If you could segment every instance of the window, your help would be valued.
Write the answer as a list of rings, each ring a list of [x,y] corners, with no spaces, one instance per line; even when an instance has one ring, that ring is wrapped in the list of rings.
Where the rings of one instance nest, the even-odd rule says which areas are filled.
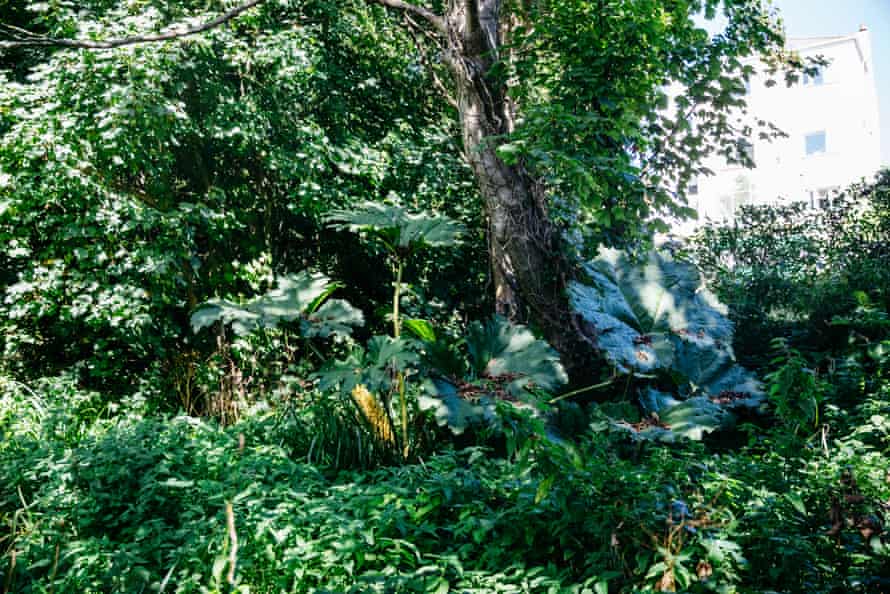
[[[836,186],[835,187],[831,187],[819,189],[816,193],[818,198],[819,207],[822,209],[826,209],[836,207],[839,203],[838,198],[840,194],[840,188]]]
[[[688,187],[688,192],[687,190],[688,195],[693,196],[698,195],[699,191],[699,187],[697,182],[692,182]]]
[[[812,155],[826,152],[826,132],[823,131],[818,132],[806,135],[805,142],[806,155]]]
[[[832,187],[822,188],[809,192],[811,208],[818,208],[824,210],[833,207],[837,204],[837,198],[840,192],[840,188],[836,186]]]
[[[803,74],[803,86],[821,86],[824,82],[824,78],[823,71],[820,67],[813,75],[806,73]]]
[[[755,159],[754,146],[751,142],[745,141],[742,146],[742,151],[747,160],[753,165],[755,163]]]
[[[733,210],[734,210],[741,206],[753,204],[755,201],[755,187],[748,175],[739,175],[735,181],[735,190],[733,198],[734,206]]]

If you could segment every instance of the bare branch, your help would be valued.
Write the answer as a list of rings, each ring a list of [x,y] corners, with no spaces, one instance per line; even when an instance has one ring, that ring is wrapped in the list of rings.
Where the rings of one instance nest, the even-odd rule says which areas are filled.
[[[444,18],[425,8],[400,0],[366,0],[372,2],[391,8],[404,11],[420,17],[424,19],[432,25],[440,33],[447,36],[448,30]]]
[[[21,39],[20,35],[26,38],[40,38],[40,36],[36,34],[21,28],[11,25],[0,23],[0,29],[6,29],[10,31],[12,36],[17,39]]]
[[[7,25],[1,26],[16,31],[23,36],[10,40],[0,40],[0,49],[9,48],[32,47],[58,47],[82,49],[111,49],[124,46],[172,40],[201,33],[219,26],[233,19],[248,10],[264,2],[266,0],[251,0],[222,14],[216,18],[197,26],[170,30],[162,33],[149,35],[137,35],[108,40],[86,40],[54,38],[39,35]]]

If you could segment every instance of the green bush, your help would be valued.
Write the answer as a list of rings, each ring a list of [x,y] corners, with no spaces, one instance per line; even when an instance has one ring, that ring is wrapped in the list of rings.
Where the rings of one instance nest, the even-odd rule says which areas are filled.
[[[885,460],[890,451],[888,393],[865,401],[851,425],[827,412],[838,433],[828,436],[826,452],[818,440],[785,455],[772,448],[776,435],[758,432],[746,450],[731,455],[711,454],[701,443],[659,447],[649,443],[630,444],[621,433],[587,433],[574,445],[542,438],[541,420],[516,420],[530,425],[507,458],[478,447],[426,456],[422,463],[365,471],[338,471],[308,462],[311,435],[288,441],[293,430],[311,430],[270,413],[258,414],[227,428],[189,417],[143,418],[131,407],[85,420],[83,401],[49,386],[39,393],[4,383],[0,453],[0,521],[4,527],[0,579],[13,592],[126,592],[163,589],[168,592],[587,592],[644,592],[670,588],[692,592],[868,592],[880,587],[889,552],[878,531],[864,538],[862,528],[889,519],[881,503],[890,499]],[[231,504],[237,545],[233,586],[228,580],[233,544],[227,524],[227,504]]]
[[[834,317],[850,315],[858,306],[857,291],[865,294],[885,312],[890,307],[890,170],[884,170],[872,183],[856,185],[833,197],[821,209],[811,210],[800,204],[789,206],[748,206],[742,208],[734,224],[707,224],[692,241],[691,251],[696,262],[708,276],[711,287],[728,306],[737,329],[736,340],[737,351],[743,362],[759,366],[767,365],[770,339],[779,335],[791,339],[795,347],[810,351],[830,351],[845,347],[847,333],[832,323]]]

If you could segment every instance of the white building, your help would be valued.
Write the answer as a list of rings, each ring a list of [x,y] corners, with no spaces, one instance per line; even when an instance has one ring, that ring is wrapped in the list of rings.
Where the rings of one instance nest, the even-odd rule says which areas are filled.
[[[803,76],[801,81],[788,88],[780,73],[775,77],[777,85],[767,86],[765,68],[750,79],[747,117],[752,125],[758,120],[771,122],[788,136],[769,140],[760,139],[756,131],[751,141],[755,169],[750,169],[715,158],[704,164],[716,174],[700,178],[690,192],[689,205],[699,211],[699,221],[730,219],[737,207],[746,204],[767,204],[804,202],[815,208],[834,191],[873,175],[881,168],[878,101],[874,75],[869,31],[863,26],[860,31],[850,36],[788,39],[789,48],[798,52],[803,58],[821,56],[829,62],[816,76]]]

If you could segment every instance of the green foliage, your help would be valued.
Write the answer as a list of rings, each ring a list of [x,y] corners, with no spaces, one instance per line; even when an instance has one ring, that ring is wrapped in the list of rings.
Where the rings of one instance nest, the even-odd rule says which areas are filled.
[[[234,588],[256,592],[406,592],[429,591],[494,592],[655,592],[671,582],[689,592],[779,591],[824,594],[834,591],[881,591],[889,552],[881,535],[860,533],[861,522],[890,520],[881,505],[890,495],[885,479],[890,415],[885,396],[865,402],[852,425],[837,424],[825,456],[821,447],[779,454],[769,433],[733,455],[709,453],[700,443],[668,448],[643,444],[628,456],[607,433],[589,433],[572,445],[537,439],[521,439],[509,460],[477,448],[428,456],[423,463],[368,471],[329,472],[304,460],[320,461],[314,420],[298,411],[260,414],[226,429],[191,417],[145,419],[126,407],[116,418],[83,415],[89,396],[48,384],[28,389],[4,382],[0,413],[0,478],[7,487],[0,496],[0,518],[16,551],[15,575],[10,576],[9,548],[0,562],[0,577],[13,591],[137,591],[167,584],[167,592],[226,591],[230,547],[224,508],[231,502],[238,542]],[[832,533],[835,499],[843,500],[841,528]],[[339,435],[345,450],[350,431]]]
[[[196,305],[216,295],[256,295],[290,271],[312,268],[344,281],[346,298],[369,313],[377,306],[381,285],[375,260],[362,263],[354,242],[324,232],[321,218],[328,211],[388,194],[411,195],[414,208],[446,212],[478,225],[477,197],[459,153],[448,108],[430,101],[431,87],[409,35],[382,12],[360,2],[296,5],[267,2],[239,17],[236,23],[187,40],[99,52],[58,51],[24,52],[0,56],[0,233],[5,249],[1,259],[4,366],[32,379],[74,368],[91,386],[112,391],[128,389],[202,343],[189,333],[189,316]],[[160,29],[184,20],[205,21],[217,16],[217,7],[198,2],[160,3],[151,10],[127,4],[88,2],[77,5],[35,3],[0,14],[0,21],[56,35],[74,35],[82,19],[90,20],[90,36],[107,37]],[[449,285],[432,287],[433,270],[426,260],[417,262],[417,290],[435,298],[440,308],[474,308],[481,265],[474,242],[454,255],[472,269],[433,271]]]
[[[425,394],[420,397],[420,408],[433,411],[438,424],[449,428],[455,434],[462,433],[471,426],[484,427],[496,418],[497,401],[523,402],[534,405],[533,391],[552,392],[568,382],[568,378],[556,352],[546,342],[536,338],[527,327],[510,323],[499,315],[484,323],[474,321],[468,329],[464,342],[468,359],[463,371],[450,364],[450,350],[434,343],[428,345],[428,360],[434,376],[424,383]],[[445,361],[435,355],[446,353]]]
[[[575,226],[593,248],[601,243],[618,244],[635,240],[650,241],[652,229],[667,231],[666,217],[694,214],[686,205],[686,193],[691,180],[706,172],[703,161],[708,155],[720,154],[737,163],[744,138],[753,133],[774,134],[769,128],[753,130],[739,125],[735,116],[745,105],[745,80],[752,72],[744,58],[760,54],[778,54],[784,40],[777,23],[762,12],[761,2],[733,1],[664,2],[659,0],[610,0],[606,2],[549,0],[513,7],[523,25],[511,37],[516,59],[501,66],[522,111],[521,121],[499,153],[510,162],[524,161],[552,187],[554,215],[567,225]],[[729,25],[722,34],[711,36],[701,25],[701,15],[713,20],[719,14]],[[666,90],[672,86],[682,89],[671,99]]]
[[[241,303],[236,303],[223,299],[214,299],[203,304],[191,316],[192,327],[195,332],[219,322],[231,326],[236,335],[242,336],[258,329],[274,328],[283,322],[300,321],[300,333],[307,337],[349,336],[354,326],[361,326],[364,322],[363,314],[344,300],[328,298],[340,286],[321,274],[304,271],[277,279],[277,287],[268,291],[264,294]]]
[[[462,225],[445,216],[422,212],[414,213],[406,211],[400,204],[383,204],[375,202],[363,202],[349,209],[333,210],[324,217],[335,229],[343,229],[355,232],[371,232],[378,236],[390,252],[399,252],[425,246],[434,247],[450,247],[456,245],[465,231]]]
[[[554,351],[528,328],[493,317],[486,282],[488,232],[453,110],[441,97],[420,39],[385,7],[362,0],[261,3],[236,20],[188,40],[96,52],[23,50],[0,55],[0,454],[0,585],[7,592],[556,592],[607,594],[663,591],[831,593],[887,590],[890,415],[888,174],[843,196],[818,216],[801,210],[746,210],[738,228],[707,228],[692,250],[730,312],[705,290],[698,272],[678,258],[654,254],[640,267],[615,252],[588,265],[589,282],[570,287],[574,306],[598,333],[605,358],[639,394],[639,407],[626,401],[542,406],[568,379]],[[682,196],[708,154],[736,157],[737,139],[748,135],[729,116],[743,104],[745,56],[778,47],[781,38],[755,2],[572,1],[503,5],[516,27],[484,84],[502,88],[522,110],[510,135],[485,140],[540,185],[566,249],[585,254],[592,245],[642,241],[665,214],[687,214]],[[91,0],[1,6],[0,22],[56,36],[109,38],[211,20],[219,7],[206,1],[123,3]],[[732,345],[764,371],[776,418],[744,417],[760,395],[753,375],[734,362]],[[721,35],[709,36],[694,17],[722,11],[729,24]],[[762,359],[776,333],[791,337],[772,364]],[[670,105],[664,90],[673,81],[686,88]],[[696,440],[738,419],[738,431]],[[394,336],[382,335],[391,308]],[[381,250],[358,249],[369,236]],[[379,272],[392,263],[394,283]]]
[[[587,273],[593,284],[572,283],[570,293],[575,309],[598,330],[600,347],[607,358],[623,373],[635,372],[646,373],[670,367],[674,361],[678,344],[686,340],[716,349],[731,345],[732,326],[725,314],[725,308],[703,287],[701,278],[694,266],[675,259],[665,252],[652,252],[643,263],[636,264],[624,253],[614,250],[604,250],[597,259],[588,264]]]
[[[645,435],[669,436],[671,432],[700,439],[703,434],[731,423],[733,417],[724,410],[758,406],[764,395],[755,376],[737,364],[732,349],[733,327],[726,315],[726,310],[704,286],[700,273],[692,264],[677,259],[665,252],[652,252],[642,263],[634,263],[625,253],[605,249],[599,257],[587,265],[589,284],[575,282],[570,285],[570,298],[575,309],[597,332],[598,347],[609,362],[621,373],[653,378],[662,377],[677,388],[677,399],[649,387],[643,390],[641,400],[644,412],[660,417],[661,425],[646,429]]]
[[[467,347],[471,369],[475,377],[483,378],[514,377],[506,386],[511,393],[518,394],[521,390],[534,388],[546,391],[552,391],[567,383],[568,379],[557,354],[546,342],[536,338],[529,329],[523,326],[511,323],[498,315],[486,323],[475,322],[470,325],[467,335]]]
[[[346,358],[333,361],[328,366],[317,373],[320,390],[338,389],[344,396],[348,396],[357,385],[364,385],[373,392],[388,393],[396,389],[396,373],[410,372],[419,360],[416,342],[409,339],[386,336],[373,336],[364,347],[356,346]]]
[[[770,402],[775,406],[777,416],[796,433],[799,429],[812,430],[819,425],[819,409],[824,398],[823,389],[814,371],[808,367],[805,360],[799,351],[789,347],[787,341],[778,337],[774,342],[775,355],[772,362],[776,369],[766,375]]]
[[[464,227],[445,216],[426,213],[409,213],[398,204],[390,205],[367,202],[350,209],[333,211],[325,219],[336,228],[345,229],[355,232],[372,232],[383,244],[393,261],[394,276],[392,308],[393,338],[400,344],[402,324],[401,316],[402,286],[405,265],[416,250],[422,247],[443,247],[457,244]],[[406,376],[403,368],[395,367],[393,371],[399,401],[403,455],[407,460],[411,449],[411,438],[409,434],[409,405],[406,390]],[[414,332],[428,335],[433,331],[430,325],[424,325],[418,320],[413,320],[412,327]],[[375,408],[382,407],[388,418],[393,418],[388,410],[389,396],[384,394],[383,401],[370,406]]]
[[[859,295],[864,294],[879,310],[890,311],[890,262],[887,247],[890,243],[890,210],[887,206],[890,172],[884,171],[871,183],[855,185],[832,197],[817,210],[809,209],[802,204],[780,207],[760,206],[743,208],[733,225],[723,226],[713,224],[704,227],[694,241],[691,251],[717,294],[729,307],[737,328],[736,347],[742,360],[767,366],[771,337],[782,336],[791,339],[794,346],[802,351],[830,351],[846,345],[848,332],[832,320],[851,316],[860,305]]]

